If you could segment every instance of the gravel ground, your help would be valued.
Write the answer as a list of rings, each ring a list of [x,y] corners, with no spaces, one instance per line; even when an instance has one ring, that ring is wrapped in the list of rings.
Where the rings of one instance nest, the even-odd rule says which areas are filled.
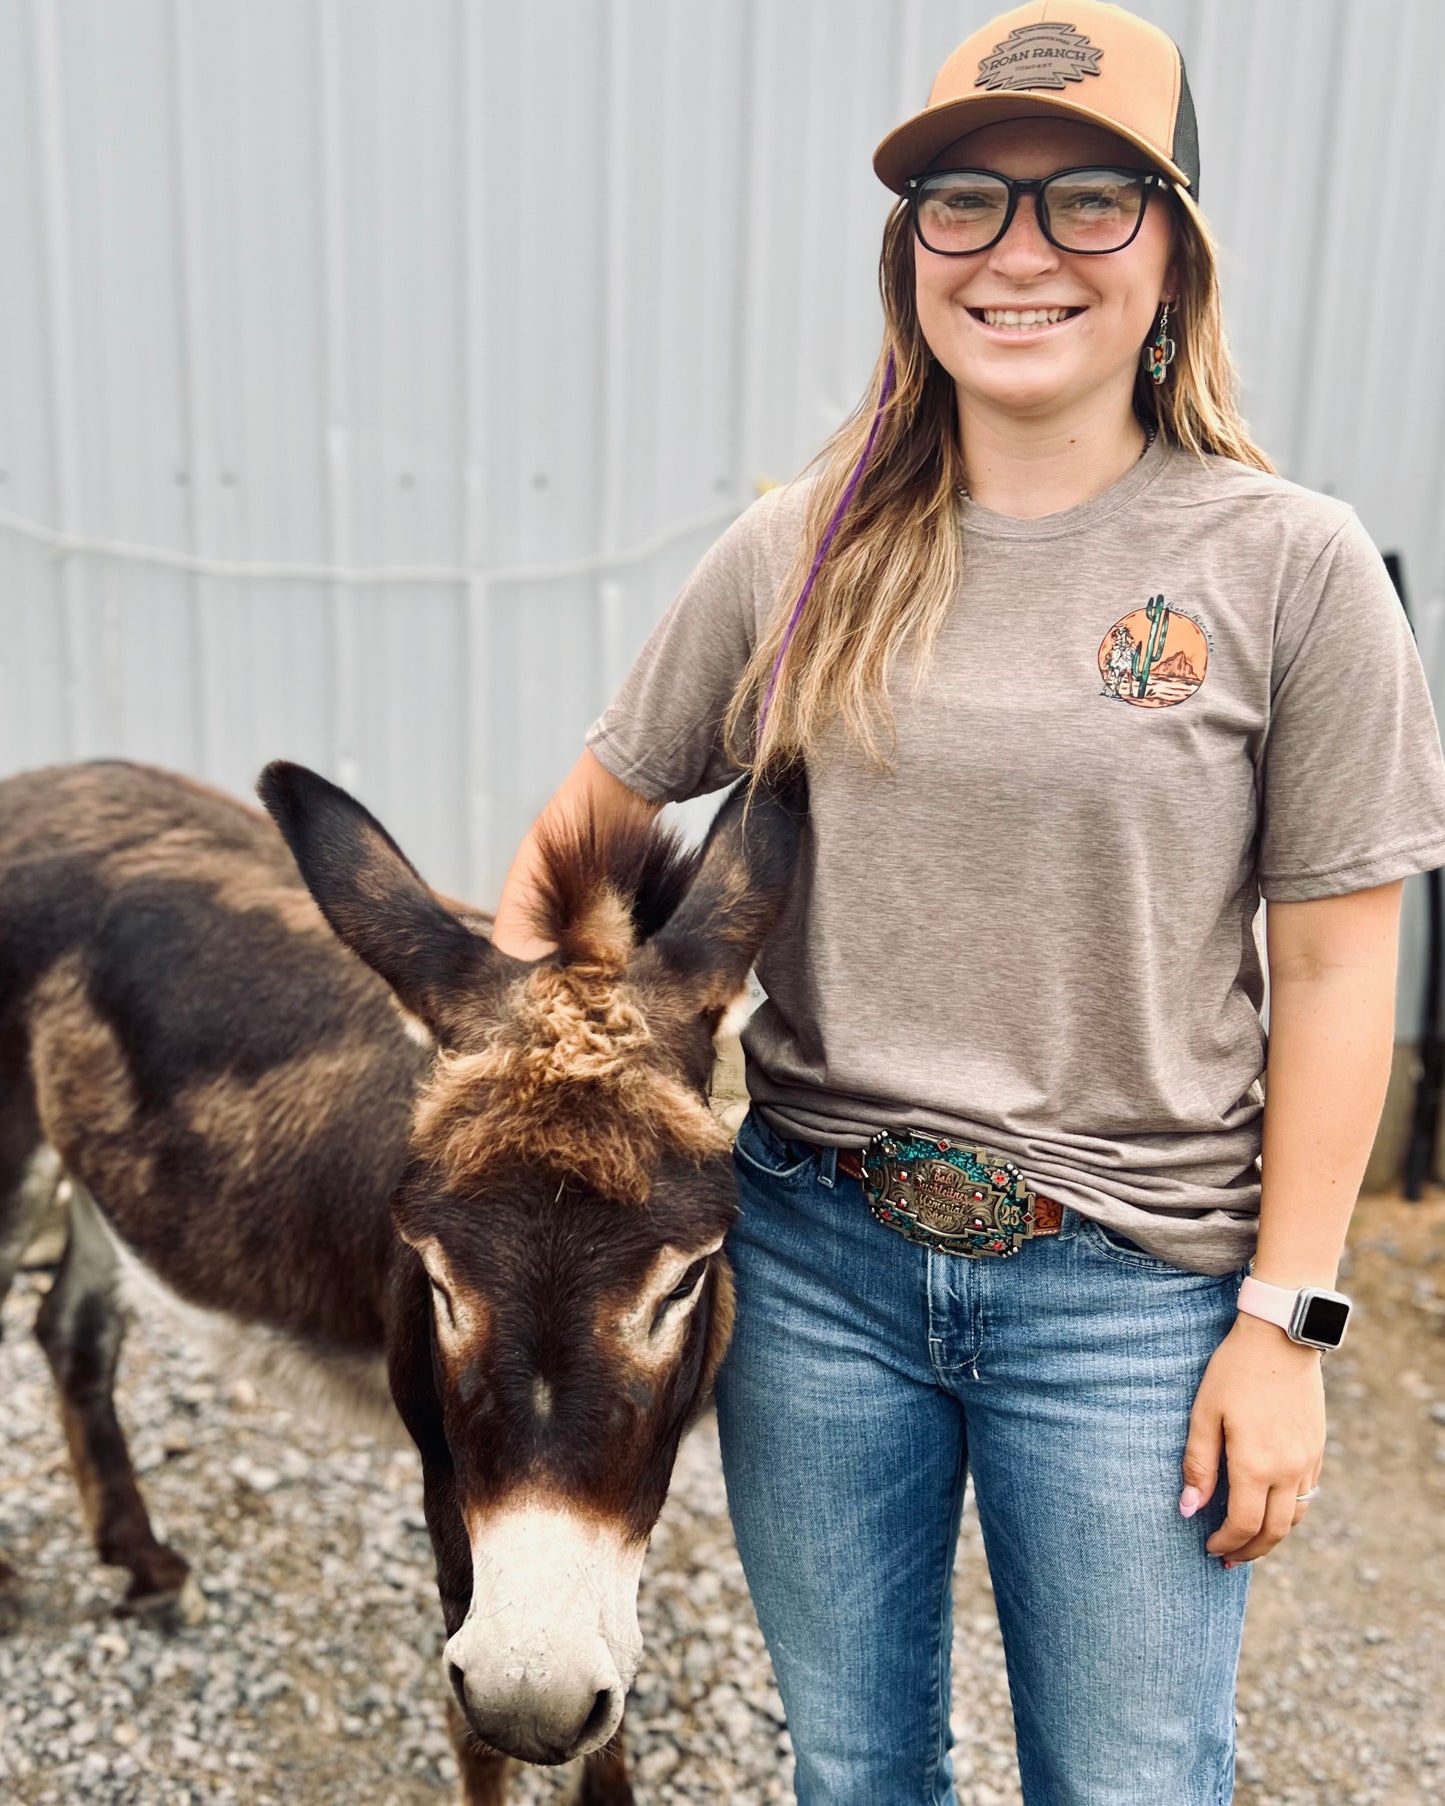
[[[168,1806],[187,1801],[259,1806],[399,1805],[448,1799],[455,1782],[443,1726],[439,1626],[414,1455],[311,1425],[201,1368],[186,1349],[159,1347],[139,1324],[127,1344],[118,1403],[160,1532],[193,1558],[210,1607],[201,1627],[168,1635],[112,1615],[121,1576],[97,1566],[84,1534],[43,1359],[28,1332],[46,1275],[24,1274],[4,1309],[0,1367],[0,1544],[21,1575],[0,1635],[0,1801],[17,1806]],[[1445,1497],[1445,1201],[1416,1206],[1375,1197],[1356,1213],[1349,1285],[1364,1307],[1347,1351],[1329,1361],[1332,1438],[1323,1494],[1303,1527],[1256,1573],[1240,1690],[1240,1806],[1418,1806],[1445,1798],[1445,1574],[1439,1516]],[[730,1535],[711,1419],[704,1419],[686,1443],[643,1581],[641,1616],[648,1649],[628,1713],[641,1802],[751,1803],[790,1799],[787,1732]],[[960,1806],[1014,1806],[1019,1801],[1001,1648],[972,1506],[967,1509],[956,1591],[955,1706]],[[530,1770],[514,1786],[519,1801],[562,1799],[567,1777]]]

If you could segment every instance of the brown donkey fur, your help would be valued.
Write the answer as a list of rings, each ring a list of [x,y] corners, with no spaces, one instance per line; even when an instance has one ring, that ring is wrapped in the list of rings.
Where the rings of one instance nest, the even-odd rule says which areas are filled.
[[[679,1439],[726,1347],[733,1296],[720,1242],[736,1211],[730,1161],[704,1101],[716,1028],[790,891],[801,798],[788,789],[731,798],[694,855],[636,819],[587,827],[550,847],[540,916],[558,952],[528,965],[491,947],[484,918],[429,891],[377,821],[342,791],[298,766],[269,766],[261,785],[269,817],[183,779],[133,765],[101,763],[36,772],[0,783],[0,1297],[8,1287],[32,1225],[28,1165],[49,1144],[73,1182],[71,1240],[35,1326],[54,1373],[80,1492],[102,1558],[130,1569],[129,1610],[190,1614],[204,1603],[184,1558],[154,1537],[111,1400],[127,1289],[205,1316],[224,1359],[256,1361],[358,1411],[400,1419],[421,1452],[464,1794],[472,1806],[503,1799],[507,1757],[551,1763],[586,1754],[582,1797],[602,1806],[630,1799],[621,1743],[621,1705],[635,1665],[635,1571],[663,1501]],[[479,1629],[471,1600],[484,1575],[489,1619]]]

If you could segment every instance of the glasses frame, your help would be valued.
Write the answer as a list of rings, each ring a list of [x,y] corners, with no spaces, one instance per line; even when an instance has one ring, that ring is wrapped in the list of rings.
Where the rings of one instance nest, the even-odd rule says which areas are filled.
[[[971,167],[930,171],[908,178],[905,183],[916,240],[933,255],[952,257],[977,256],[993,248],[1005,236],[1015,216],[1020,195],[1029,194],[1035,196],[1035,219],[1045,240],[1066,255],[1108,256],[1128,247],[1138,235],[1148,209],[1150,195],[1156,191],[1169,194],[1174,185],[1160,173],[1133,168],[1093,163],[1059,170],[1044,178],[1016,179],[995,170]],[[1057,179],[1096,172],[1138,180],[1143,183],[1143,197],[1134,227],[1125,241],[1106,250],[1081,250],[1063,244],[1053,235],[1048,218],[1046,188]],[[968,250],[938,250],[924,239],[920,215],[920,202],[925,185],[941,177],[981,174],[1006,185],[1008,198],[1000,230],[987,243]]]

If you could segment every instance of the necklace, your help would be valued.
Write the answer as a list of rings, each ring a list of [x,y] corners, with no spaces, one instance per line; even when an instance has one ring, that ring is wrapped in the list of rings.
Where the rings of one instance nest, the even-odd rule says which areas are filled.
[[[1145,428],[1145,443],[1140,454],[1140,458],[1146,455],[1154,443],[1157,437],[1157,424],[1149,423]],[[966,500],[970,499],[967,487],[961,484],[957,488],[956,493],[959,499]]]

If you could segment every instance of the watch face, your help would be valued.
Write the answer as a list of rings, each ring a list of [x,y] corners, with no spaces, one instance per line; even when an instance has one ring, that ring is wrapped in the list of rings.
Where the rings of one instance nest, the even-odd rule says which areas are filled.
[[[1343,1336],[1349,1313],[1349,1305],[1335,1298],[1316,1295],[1307,1299],[1297,1333],[1304,1339],[1332,1347],[1338,1346]]]

